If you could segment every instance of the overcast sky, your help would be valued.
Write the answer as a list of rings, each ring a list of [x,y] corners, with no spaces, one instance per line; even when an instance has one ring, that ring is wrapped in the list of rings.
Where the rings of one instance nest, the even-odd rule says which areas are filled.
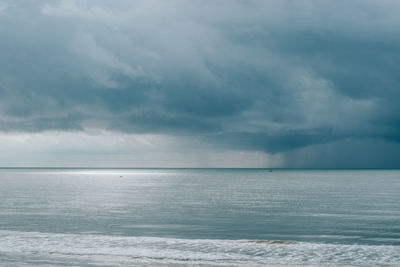
[[[62,1],[40,0],[2,0],[0,6],[0,166],[188,167],[400,167],[400,0],[351,0],[347,1],[311,0],[190,0],[139,0],[66,0]]]

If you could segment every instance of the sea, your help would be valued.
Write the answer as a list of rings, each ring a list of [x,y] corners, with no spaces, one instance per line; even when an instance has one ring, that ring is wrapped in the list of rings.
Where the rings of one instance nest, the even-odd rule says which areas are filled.
[[[319,170],[297,169],[115,169],[1,168],[0,173],[0,266],[400,266],[400,170]]]

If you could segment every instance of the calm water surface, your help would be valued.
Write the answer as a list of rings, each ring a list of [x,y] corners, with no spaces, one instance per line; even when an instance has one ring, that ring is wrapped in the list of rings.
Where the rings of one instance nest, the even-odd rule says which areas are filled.
[[[133,169],[129,170],[59,169],[1,169],[0,174],[0,265],[9,266],[53,265],[74,266],[122,266],[131,265],[182,266],[191,265],[212,266],[333,265],[378,266],[382,264],[400,266],[400,170],[282,170],[202,169]]]

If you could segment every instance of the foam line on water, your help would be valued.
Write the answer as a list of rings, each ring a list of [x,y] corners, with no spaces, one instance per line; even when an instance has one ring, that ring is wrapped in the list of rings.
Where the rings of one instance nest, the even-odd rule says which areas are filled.
[[[395,266],[400,263],[400,246],[392,246],[348,245],[311,243],[273,240],[223,240],[201,239],[185,239],[145,237],[111,236],[87,234],[61,234],[30,232],[0,231],[0,264],[11,263],[21,265],[38,264],[42,265],[51,264],[90,266],[123,266],[135,263],[141,265],[198,265],[221,266],[244,266],[249,265],[256,266],[275,265],[279,264],[284,265],[344,265],[364,266],[386,264]]]

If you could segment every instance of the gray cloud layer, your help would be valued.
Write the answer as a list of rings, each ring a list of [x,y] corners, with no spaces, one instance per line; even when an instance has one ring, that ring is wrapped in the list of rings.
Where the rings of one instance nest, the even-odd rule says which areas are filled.
[[[375,140],[379,144],[383,142],[400,142],[400,64],[400,38],[397,32],[400,26],[400,3],[396,1],[322,1],[318,0],[298,1],[180,1],[176,0],[158,1],[1,1],[0,6],[0,131],[38,132],[48,130],[81,130],[94,127],[130,133],[156,133],[191,136],[228,148],[264,151],[268,153],[282,153],[309,146],[334,142],[348,148],[350,140]],[[400,155],[391,149],[389,154],[391,166],[400,167]],[[288,158],[288,165],[296,161],[292,152]]]

